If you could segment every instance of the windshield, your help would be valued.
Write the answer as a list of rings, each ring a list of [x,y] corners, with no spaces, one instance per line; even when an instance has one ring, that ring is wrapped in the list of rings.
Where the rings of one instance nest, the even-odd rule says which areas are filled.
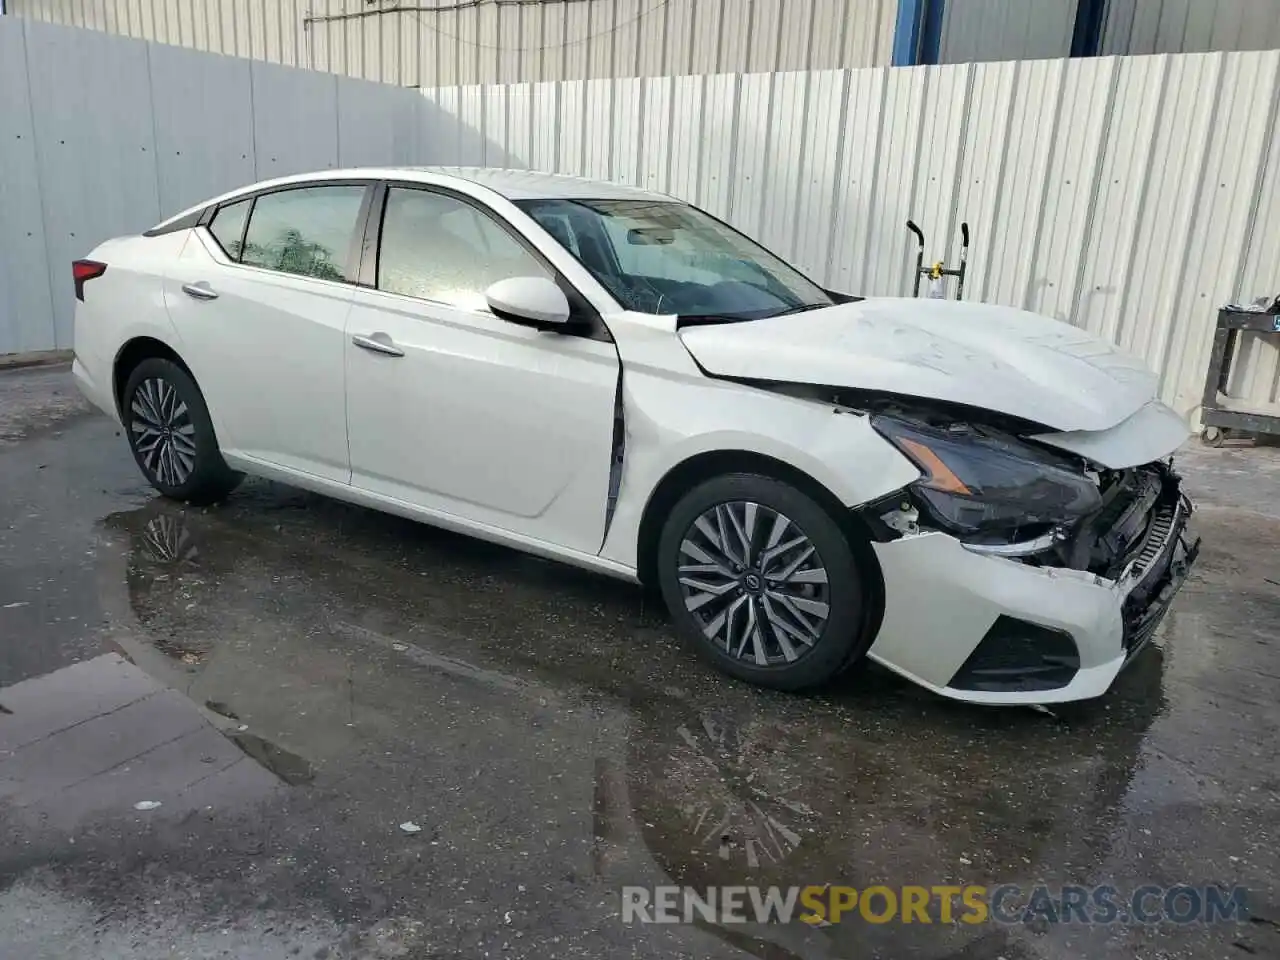
[[[683,318],[716,321],[749,320],[829,306],[835,303],[827,293],[781,260],[703,212],[683,203],[642,200],[589,200],[541,199],[516,202],[585,266],[625,309],[652,314],[677,314]]]

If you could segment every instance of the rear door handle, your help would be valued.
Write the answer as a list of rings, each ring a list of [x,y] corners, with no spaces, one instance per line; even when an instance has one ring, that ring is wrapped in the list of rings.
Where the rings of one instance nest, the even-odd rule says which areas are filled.
[[[184,293],[193,298],[198,300],[207,301],[217,299],[218,295],[210,286],[207,281],[198,281],[200,282],[183,284],[182,289]]]
[[[390,357],[401,357],[405,355],[403,350],[396,346],[389,336],[381,331],[368,335],[353,335],[352,342],[356,346],[366,350]]]

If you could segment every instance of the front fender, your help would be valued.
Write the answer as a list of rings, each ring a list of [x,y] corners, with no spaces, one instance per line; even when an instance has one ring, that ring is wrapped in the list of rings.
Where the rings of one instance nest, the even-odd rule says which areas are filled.
[[[632,567],[637,564],[638,536],[643,513],[655,489],[668,473],[693,457],[710,452],[741,451],[782,461],[814,479],[844,505],[856,506],[901,488],[919,477],[919,471],[873,429],[867,416],[816,401],[786,396],[739,384],[700,376],[686,377],[628,368],[622,381],[625,434],[624,463],[616,510],[601,556]]]

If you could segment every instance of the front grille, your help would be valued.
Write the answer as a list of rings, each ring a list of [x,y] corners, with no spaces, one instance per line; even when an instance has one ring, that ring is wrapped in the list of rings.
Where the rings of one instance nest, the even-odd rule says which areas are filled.
[[[1172,504],[1162,503],[1155,513],[1144,539],[1126,569],[1123,582],[1131,586],[1123,607],[1124,635],[1123,641],[1127,657],[1131,659],[1151,640],[1198,555],[1199,541],[1191,541],[1187,534],[1187,521],[1192,509],[1186,497],[1180,494]]]
[[[1179,526],[1181,515],[1181,501],[1171,503],[1162,503],[1152,512],[1151,523],[1147,526],[1147,530],[1133,557],[1129,559],[1124,574],[1125,580],[1137,580],[1142,578],[1161,557]]]
[[[1178,505],[1161,504],[1155,510],[1145,538],[1128,568],[1127,573],[1129,577],[1140,577],[1160,556],[1166,547],[1175,529],[1179,514]]]
[[[1185,530],[1193,507],[1181,490],[1179,477],[1165,464],[1152,464],[1111,474],[1104,483],[1104,507],[1090,522],[1082,525],[1071,545],[1073,566],[1119,582],[1127,592],[1123,607],[1123,640],[1126,656],[1130,659],[1152,639],[1198,552],[1198,542],[1191,544]]]

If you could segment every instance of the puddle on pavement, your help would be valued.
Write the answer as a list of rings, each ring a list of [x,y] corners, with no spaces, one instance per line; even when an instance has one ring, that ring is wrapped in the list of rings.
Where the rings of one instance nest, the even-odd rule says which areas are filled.
[[[693,662],[669,635],[662,614],[636,589],[460,537],[286,490],[277,501],[268,486],[221,510],[202,512],[159,503],[106,520],[101,587],[120,650],[153,676],[251,731],[230,734],[248,755],[291,785],[340,776],[348,759],[385,749],[417,721],[409,690],[427,701],[434,695],[433,675],[562,714],[571,732],[593,717],[624,731],[613,747],[599,729],[581,733],[582,749],[596,751],[590,788],[595,875],[612,887],[637,879],[693,885],[954,882],[1086,875],[1109,855],[1146,732],[1163,709],[1164,652],[1152,645],[1129,669],[1105,707],[1066,712],[1058,720],[1021,711],[987,711],[946,703],[877,670],[863,671],[822,696],[802,698],[763,693],[725,681]],[[902,941],[903,930],[804,929],[802,955],[812,955],[814,937],[842,949]],[[912,932],[927,956],[944,956],[977,932]],[[522,743],[493,741],[482,749],[519,752]],[[439,751],[477,749],[451,745],[445,732]]]
[[[311,782],[314,778],[313,768],[308,761],[274,744],[255,734],[239,732],[227,734],[228,738],[248,756],[286,783],[294,786]]]

